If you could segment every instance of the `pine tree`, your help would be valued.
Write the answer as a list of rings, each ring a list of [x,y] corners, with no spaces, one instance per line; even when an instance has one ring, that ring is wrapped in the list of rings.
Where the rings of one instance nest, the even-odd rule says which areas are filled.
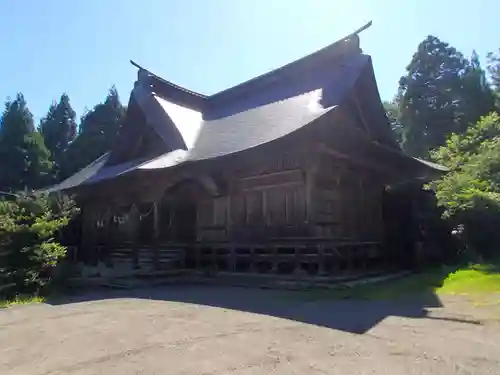
[[[487,69],[491,79],[494,88],[496,92],[500,92],[500,48],[498,51],[487,53]]]
[[[384,101],[383,104],[386,114],[388,120],[397,142],[401,144],[402,140],[403,126],[400,121],[400,115],[398,103],[397,98],[396,98],[391,101]]]
[[[462,118],[463,125],[468,128],[470,126],[474,125],[481,117],[486,115],[495,110],[495,97],[493,91],[487,81],[486,76],[486,72],[482,68],[480,63],[478,54],[474,51],[473,51],[470,62],[470,64],[462,78],[463,86],[462,84],[463,93],[462,98],[464,103],[463,108],[464,112]],[[464,132],[463,128],[459,131]]]
[[[62,94],[58,103],[52,103],[46,116],[41,120],[39,129],[43,136],[45,144],[51,154],[52,162],[53,160],[54,177],[56,177],[60,168],[63,153],[67,148],[70,142],[75,138],[77,125],[75,120],[76,114],[71,106],[69,98],[67,94]]]
[[[96,105],[93,109],[84,114],[81,119],[78,135],[68,148],[63,157],[62,173],[62,177],[66,178],[75,173],[105,153],[110,150],[121,126],[125,115],[125,107],[121,104],[119,96],[114,85],[110,90],[104,102]]]
[[[6,102],[4,111],[0,120],[0,189],[5,190],[15,190],[27,188],[37,188],[48,182],[47,177],[51,168],[48,151],[44,144],[43,139],[35,129],[32,115],[28,108],[25,100],[22,94],[18,93],[15,100]]]

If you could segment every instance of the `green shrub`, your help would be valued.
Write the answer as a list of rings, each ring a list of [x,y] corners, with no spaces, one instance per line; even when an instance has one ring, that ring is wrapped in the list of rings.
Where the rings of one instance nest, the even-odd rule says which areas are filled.
[[[57,241],[57,235],[62,228],[67,225],[69,221],[77,211],[72,201],[66,199],[43,197],[26,196],[11,200],[0,200],[0,285],[14,285],[9,294],[18,293],[36,294],[41,292],[51,283],[53,270],[58,263],[66,255],[66,248]]]
[[[439,204],[445,209],[444,216],[458,228],[457,233],[470,253],[481,256],[488,257],[496,256],[500,242],[500,177],[500,116],[494,113],[483,118],[474,125],[470,126],[464,134],[454,134],[450,136],[445,146],[439,148],[432,155],[435,160],[449,167],[451,171],[433,184]]]

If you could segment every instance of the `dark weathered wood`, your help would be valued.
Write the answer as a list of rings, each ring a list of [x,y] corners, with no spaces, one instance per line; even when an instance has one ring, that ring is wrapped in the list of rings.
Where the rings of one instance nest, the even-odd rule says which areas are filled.
[[[235,272],[236,270],[236,257],[235,250],[234,246],[230,246],[229,253],[229,269],[231,272]]]
[[[273,187],[288,186],[288,185],[301,184],[303,183],[303,174],[301,170],[290,170],[292,171],[275,172],[275,173],[256,176],[247,177],[239,180],[238,184],[241,190],[266,189]]]
[[[321,276],[326,274],[325,267],[325,263],[324,248],[323,244],[319,244],[318,247],[318,274]]]
[[[177,267],[187,267],[236,270],[247,269],[252,272],[295,273],[300,276],[304,270],[311,274],[335,274],[340,268],[355,269],[368,269],[375,260],[382,261],[382,254],[370,255],[369,243],[380,243],[382,239],[381,195],[389,175],[394,175],[394,167],[387,162],[389,152],[374,152],[370,133],[351,124],[359,120],[340,107],[330,117],[315,124],[314,129],[261,148],[204,163],[187,163],[174,168],[143,173],[141,178],[131,175],[116,181],[103,183],[95,192],[84,196],[91,212],[92,207],[109,204],[115,215],[132,202],[157,202],[154,211],[153,238],[149,249],[157,269],[171,263],[175,252]],[[179,238],[180,217],[192,206],[197,214],[188,221],[196,231],[191,239]],[[126,225],[111,227],[109,237],[121,242],[133,235],[135,229],[132,222]],[[84,227],[84,245],[92,249],[99,241],[90,214]],[[144,259],[143,244],[134,242],[132,260],[137,261],[138,254]],[[169,241],[170,251],[162,248],[164,241]],[[184,244],[177,253],[173,250],[176,244]],[[367,118],[361,119],[370,130]]]
[[[177,268],[184,269],[187,265],[187,253],[194,262],[194,267],[199,270],[203,269],[215,272],[221,271],[281,274],[293,274],[295,278],[300,279],[304,277],[334,275],[338,274],[340,269],[347,273],[367,272],[384,267],[385,254],[379,250],[380,244],[375,242],[366,242],[344,241],[333,242],[327,239],[317,239],[312,241],[295,239],[286,241],[281,240],[262,243],[238,243],[222,242],[185,244],[167,243],[158,245],[159,253],[158,270],[164,270]],[[134,243],[125,243],[111,251],[111,259],[113,263],[134,265]],[[149,247],[143,246],[138,249],[139,257],[139,266],[144,270],[153,268],[154,256]],[[97,246],[94,251],[99,251]]]

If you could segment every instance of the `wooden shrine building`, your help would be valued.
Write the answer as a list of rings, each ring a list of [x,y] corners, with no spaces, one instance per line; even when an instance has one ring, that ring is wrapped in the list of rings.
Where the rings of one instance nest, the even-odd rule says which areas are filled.
[[[385,187],[391,184],[428,177],[440,167],[408,156],[400,148],[393,135],[377,89],[371,58],[361,51],[357,32],[312,54],[258,77],[210,96],[191,91],[167,81],[137,65],[138,77],[131,93],[125,121],[114,147],[91,164],[48,191],[65,191],[74,194],[82,209],[80,254],[94,254],[98,250],[101,258],[111,264],[126,263],[143,270],[162,269],[170,267],[207,268],[237,272],[332,274],[346,269],[378,267],[389,257],[383,246],[385,233],[384,202]]]

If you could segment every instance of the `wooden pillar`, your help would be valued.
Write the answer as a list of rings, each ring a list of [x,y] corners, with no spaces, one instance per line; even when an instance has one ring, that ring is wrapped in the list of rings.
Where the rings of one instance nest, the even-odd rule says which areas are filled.
[[[321,276],[325,274],[325,268],[324,249],[324,245],[320,243],[318,246],[317,251],[318,249],[318,256],[317,260],[318,264],[318,270],[317,272],[319,276]]]
[[[366,271],[368,267],[368,259],[371,251],[370,250],[370,249],[372,245],[368,245],[363,247],[362,252],[361,266],[364,272],[365,271]]]
[[[180,250],[180,258],[179,260],[181,270],[186,268],[186,261],[187,253],[188,251],[192,251],[192,245],[190,244],[185,244]]]
[[[232,223],[231,202],[231,191],[230,189],[227,197],[226,218],[226,231],[225,240],[227,240],[231,241],[232,237]]]
[[[158,270],[159,266],[159,212],[158,205],[156,202],[153,207],[153,234],[152,245],[151,250],[153,254],[153,265],[155,270]]]
[[[353,250],[352,246],[348,246],[346,247],[347,261],[347,272],[349,273],[353,271]]]
[[[202,269],[201,268],[201,246],[197,244],[194,245],[195,259],[195,268],[198,270]]]
[[[217,254],[218,249],[217,246],[211,246],[211,267],[214,273],[216,273],[218,269]]]
[[[83,259],[85,263],[88,262],[88,244],[89,236],[88,238],[87,217],[87,209],[83,208],[81,212],[81,229],[80,243],[78,244],[81,252],[82,252],[82,258],[80,259]]]
[[[294,274],[298,277],[300,277],[302,272],[301,271],[301,262],[300,264],[301,258],[301,249],[299,246],[295,246],[294,251],[295,254],[294,259]]]
[[[277,272],[278,274],[278,265],[279,261],[278,256],[278,249],[277,245],[273,244],[271,246],[272,251],[271,253],[272,269],[272,273],[276,274]]]
[[[229,251],[229,267],[228,267],[230,272],[235,272],[236,270],[235,246],[230,246]]]
[[[249,257],[250,261],[249,270],[252,274],[253,273],[256,271],[255,268],[255,248],[252,246],[249,247],[250,255]]]
[[[331,247],[330,251],[332,255],[331,259],[331,263],[330,274],[337,274],[339,270],[340,266],[341,256],[336,246],[332,244]]]
[[[313,190],[314,176],[314,172],[310,170],[308,170],[305,174],[305,195],[306,211],[306,222],[310,224],[312,223],[314,215],[313,208]]]
[[[96,263],[96,259],[95,234],[95,212],[92,207],[86,207],[82,212],[82,238],[81,247],[86,263],[92,264]]]
[[[111,255],[113,250],[113,244],[112,237],[110,231],[110,226],[111,220],[107,219],[109,218],[103,218],[105,219],[103,223],[104,224],[104,228],[100,229],[104,232],[104,238],[103,244],[104,242],[105,260],[108,265],[113,263],[113,260]]]
[[[132,263],[134,268],[139,268],[139,254],[140,246],[138,218],[137,212],[131,209],[128,214],[129,228],[131,227],[132,231]]]
[[[329,260],[330,262],[330,267],[328,271],[328,274],[333,275],[337,274],[339,269],[339,265],[340,259],[339,261],[340,256],[336,246],[333,244],[329,244],[328,247]]]
[[[262,212],[263,226],[266,227],[267,227],[269,223],[267,211],[268,205],[267,194],[267,190],[265,189],[263,190],[262,191]]]

